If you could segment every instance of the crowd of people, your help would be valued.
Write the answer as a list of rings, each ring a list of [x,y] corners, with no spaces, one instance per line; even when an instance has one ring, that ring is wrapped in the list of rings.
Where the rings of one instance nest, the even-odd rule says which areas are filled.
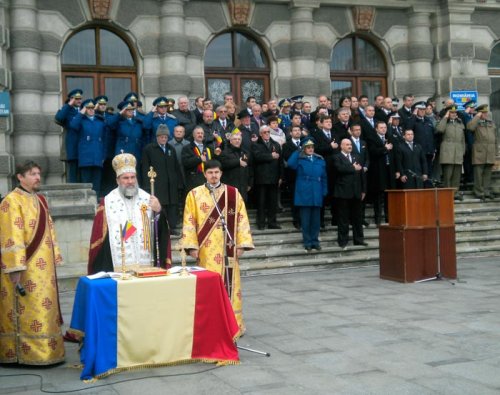
[[[105,196],[116,184],[110,160],[121,152],[131,153],[137,160],[137,173],[140,186],[150,193],[149,171],[152,167],[157,173],[156,194],[164,210],[172,233],[176,234],[186,195],[190,190],[205,183],[204,164],[211,159],[219,160],[222,167],[222,181],[237,188],[246,203],[257,207],[257,229],[280,229],[278,215],[282,210],[282,202],[291,201],[293,226],[303,231],[304,246],[308,251],[321,248],[315,233],[325,226],[325,208],[332,211],[332,224],[338,225],[338,245],[343,248],[347,245],[349,224],[353,226],[353,243],[365,246],[363,227],[369,226],[364,214],[366,203],[373,205],[375,226],[388,221],[386,189],[403,188],[423,188],[438,185],[455,188],[455,199],[462,200],[464,188],[471,184],[476,197],[484,200],[495,197],[491,187],[491,174],[496,152],[496,132],[486,104],[479,106],[471,99],[460,111],[452,99],[447,100],[439,112],[433,98],[416,102],[412,94],[404,95],[401,100],[377,95],[371,103],[367,96],[341,97],[338,103],[334,103],[325,95],[319,96],[315,107],[301,96],[259,103],[251,95],[239,109],[231,92],[225,95],[223,104],[215,105],[209,98],[197,97],[192,111],[187,96],[176,99],[158,96],[149,112],[144,112],[135,92],[128,93],[117,107],[118,113],[111,112],[105,96],[84,100],[82,90],[76,89],[69,93],[66,104],[56,113],[56,119],[65,129],[65,157],[69,182],[91,182],[98,196]],[[324,161],[325,174],[309,174],[301,164],[303,159]],[[319,211],[319,226],[312,220],[304,207],[315,207],[314,212]],[[312,205],[307,192],[316,191],[312,179],[321,185]],[[352,163],[348,167],[339,159],[341,154]]]

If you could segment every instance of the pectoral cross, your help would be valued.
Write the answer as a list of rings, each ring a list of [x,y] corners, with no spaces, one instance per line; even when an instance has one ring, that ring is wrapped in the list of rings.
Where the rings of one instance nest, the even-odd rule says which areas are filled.
[[[150,166],[150,169],[148,173],[147,174],[150,180],[151,188],[151,195],[155,196],[154,195],[154,187],[155,179],[157,175],[152,166]]]

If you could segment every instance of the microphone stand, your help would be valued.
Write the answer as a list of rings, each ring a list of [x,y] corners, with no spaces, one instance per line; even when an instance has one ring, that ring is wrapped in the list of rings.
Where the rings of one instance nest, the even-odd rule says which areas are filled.
[[[443,278],[441,271],[441,262],[440,239],[440,215],[439,210],[438,187],[440,181],[433,179],[428,179],[434,187],[434,202],[436,217],[436,248],[437,268],[437,272],[435,276],[420,280],[414,282],[418,283],[425,282],[435,280],[442,280]],[[407,169],[406,171],[414,178],[418,178],[423,180],[423,177],[417,174],[411,170]]]
[[[230,299],[231,299],[232,288],[230,287],[229,264],[229,258],[227,254],[226,248],[227,246],[231,247],[235,246],[234,240],[228,230],[224,215],[218,204],[214,191],[215,188],[210,184],[206,182],[206,186],[209,191],[215,207],[219,216],[220,221],[224,234],[224,244],[223,253],[225,265],[225,274],[226,290]],[[246,347],[240,346],[235,342],[236,347],[239,349],[265,356],[270,358],[270,353],[268,352],[261,351]],[[229,237],[229,242],[226,241]]]

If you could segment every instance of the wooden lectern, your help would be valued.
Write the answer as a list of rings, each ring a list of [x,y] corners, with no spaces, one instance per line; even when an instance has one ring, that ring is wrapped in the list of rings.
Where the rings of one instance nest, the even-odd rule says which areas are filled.
[[[443,277],[455,279],[457,275],[456,270],[456,254],[454,212],[454,189],[451,188],[388,190],[389,224],[380,226],[379,230],[380,278],[404,282],[413,282],[435,277],[439,272]],[[438,264],[438,250],[440,259]]]

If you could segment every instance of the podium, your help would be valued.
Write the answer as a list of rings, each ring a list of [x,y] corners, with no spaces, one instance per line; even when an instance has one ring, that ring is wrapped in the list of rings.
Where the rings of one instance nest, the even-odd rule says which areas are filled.
[[[402,282],[413,282],[435,277],[439,271],[443,277],[455,279],[457,275],[456,270],[456,253],[454,211],[454,188],[426,189],[388,190],[388,204],[389,224],[380,226],[379,230],[380,278]],[[438,266],[438,250],[440,259],[440,270]]]

